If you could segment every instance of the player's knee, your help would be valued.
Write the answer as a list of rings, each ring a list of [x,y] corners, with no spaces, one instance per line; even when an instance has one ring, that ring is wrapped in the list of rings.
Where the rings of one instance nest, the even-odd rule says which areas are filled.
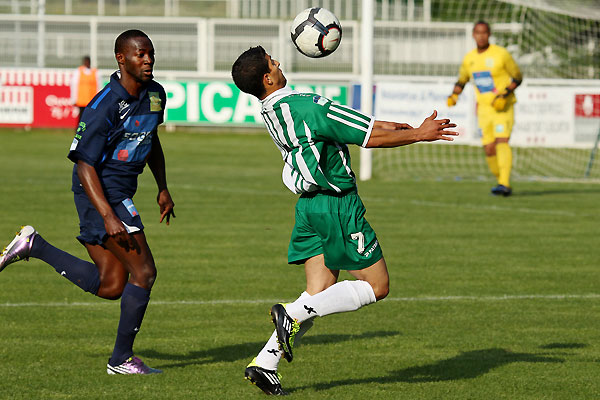
[[[105,299],[112,300],[118,300],[121,296],[123,292],[125,284],[121,284],[116,282],[114,282],[108,285],[103,283],[98,289],[97,296]]]
[[[375,293],[376,298],[378,301],[384,299],[389,293],[389,286],[387,285],[383,286],[381,286]]]
[[[332,281],[325,281],[323,282],[313,282],[310,284],[307,283],[306,290],[306,292],[312,296],[323,291],[331,286],[336,283],[335,281],[331,282]]]
[[[133,283],[145,288],[147,289],[151,289],[156,279],[157,272],[155,267],[153,263],[149,263],[142,266],[142,267],[138,268],[132,273],[131,280]]]
[[[371,285],[377,301],[384,299],[389,293],[389,282],[377,282],[375,283],[371,283]]]

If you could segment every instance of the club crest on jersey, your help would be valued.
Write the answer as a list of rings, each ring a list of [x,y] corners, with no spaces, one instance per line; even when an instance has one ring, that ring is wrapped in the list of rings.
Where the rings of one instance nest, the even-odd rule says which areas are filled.
[[[150,106],[150,111],[152,112],[157,111],[162,111],[161,100],[158,92],[149,92]]]
[[[328,101],[327,99],[322,97],[318,95],[315,95],[313,98],[313,102],[319,105],[324,106]]]
[[[494,59],[492,58],[486,58],[485,63],[486,67],[491,68],[494,66]]]

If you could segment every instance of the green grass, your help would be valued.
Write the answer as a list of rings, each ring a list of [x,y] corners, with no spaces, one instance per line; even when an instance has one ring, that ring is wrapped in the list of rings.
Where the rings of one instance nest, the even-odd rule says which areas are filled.
[[[595,399],[600,398],[600,308],[598,230],[600,185],[579,183],[515,182],[513,198],[495,198],[488,194],[492,181],[390,181],[380,178],[359,185],[369,220],[378,234],[391,272],[390,298],[356,312],[333,315],[317,321],[291,364],[282,361],[283,386],[297,399]],[[0,398],[35,399],[177,398],[228,399],[262,398],[262,392],[243,380],[243,370],[273,330],[267,313],[272,302],[292,300],[304,289],[303,269],[286,265],[286,249],[293,222],[294,197],[280,183],[281,158],[266,134],[161,133],[167,160],[169,184],[176,206],[176,218],[170,227],[159,225],[154,186],[150,172],[142,175],[136,200],[159,271],[149,308],[134,350],[152,366],[165,369],[161,376],[137,377],[107,376],[104,368],[113,346],[120,304],[92,297],[58,276],[53,269],[37,259],[12,265],[0,274]],[[33,224],[52,244],[87,260],[86,251],[75,240],[79,228],[70,190],[71,163],[65,157],[73,135],[69,132],[0,131],[0,238],[7,243],[21,224]]]

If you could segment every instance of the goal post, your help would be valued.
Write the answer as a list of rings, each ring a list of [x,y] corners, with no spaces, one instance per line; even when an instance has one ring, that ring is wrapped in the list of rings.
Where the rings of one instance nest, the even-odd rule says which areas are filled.
[[[451,91],[464,55],[475,46],[471,33],[474,21],[484,20],[490,23],[492,31],[491,41],[508,49],[519,65],[524,75],[524,83],[516,90],[515,122],[511,142],[513,149],[513,170],[515,179],[577,179],[600,180],[600,164],[596,161],[600,124],[600,3],[581,0],[567,2],[555,0],[491,0],[484,2],[476,0],[442,0],[428,3],[429,10],[418,9],[403,21],[377,19],[373,25],[373,36],[370,42],[377,60],[373,73],[373,81],[376,87],[374,114],[377,119],[393,118],[381,110],[392,108],[396,103],[397,116],[394,120],[418,125],[435,108],[440,117],[448,117],[460,123],[462,137],[453,144],[443,143],[418,144],[396,149],[361,150],[360,179],[367,179],[375,175],[385,178],[403,176],[416,178],[493,179],[487,168],[481,147],[475,116],[473,89],[469,83],[460,97],[459,105],[469,104],[463,112],[463,120],[456,118],[457,107],[448,110],[445,98]],[[393,103],[396,97],[411,96],[432,96],[432,102]],[[391,83],[406,84],[405,88],[382,99],[382,89],[389,89]],[[422,115],[406,109],[416,104],[425,104]],[[403,2],[389,0],[389,5]]]
[[[373,0],[362,0],[361,40],[361,110],[364,114],[373,115],[373,45],[372,47],[373,40],[374,4]],[[372,173],[372,149],[361,148],[360,153],[360,164],[359,177],[362,181],[371,179]]]

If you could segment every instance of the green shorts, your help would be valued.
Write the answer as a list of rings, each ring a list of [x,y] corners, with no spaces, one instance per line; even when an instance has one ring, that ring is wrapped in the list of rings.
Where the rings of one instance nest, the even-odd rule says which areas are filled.
[[[320,254],[324,254],[325,265],[331,270],[360,270],[372,265],[381,259],[383,255],[374,231],[364,217],[366,210],[357,192],[351,191],[343,194],[338,194],[331,192],[314,192],[303,194],[299,199],[296,205],[295,216],[295,224],[291,237],[288,253],[288,263],[293,264],[303,264],[307,259]]]

